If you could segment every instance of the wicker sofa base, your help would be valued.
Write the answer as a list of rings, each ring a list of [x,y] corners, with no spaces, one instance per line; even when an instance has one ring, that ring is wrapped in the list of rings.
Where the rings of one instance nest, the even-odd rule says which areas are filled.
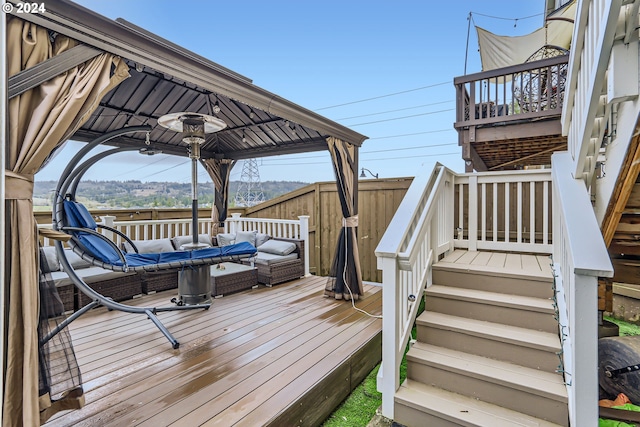
[[[121,301],[133,298],[135,296],[142,294],[142,281],[140,275],[136,274],[128,274],[115,278],[87,284],[97,292],[116,301]],[[78,290],[77,309],[81,308],[88,304],[92,301],[90,297],[79,291]]]
[[[258,276],[258,282],[265,285],[270,286],[299,278],[304,275],[304,266],[300,259],[292,260],[273,263],[271,265],[261,264],[256,264]]]
[[[74,311],[75,307],[75,286],[72,284],[65,284],[67,285],[56,286],[56,289],[63,305],[65,312],[70,312]]]
[[[178,288],[178,271],[169,271],[171,272],[149,273],[143,273],[139,275],[142,281],[142,292],[146,294]]]

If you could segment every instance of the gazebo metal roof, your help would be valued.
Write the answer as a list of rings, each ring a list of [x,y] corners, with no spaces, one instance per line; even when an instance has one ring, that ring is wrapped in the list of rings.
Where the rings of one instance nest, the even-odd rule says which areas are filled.
[[[39,14],[21,14],[19,17],[75,39],[82,43],[63,54],[50,59],[9,79],[9,96],[20,93],[103,52],[119,55],[127,61],[131,76],[105,96],[89,119],[70,139],[81,141],[90,141],[107,132],[129,126],[149,124],[153,129],[150,134],[151,147],[167,154],[187,155],[186,147],[179,134],[157,125],[157,119],[165,114],[186,111],[213,115],[225,121],[228,127],[221,131],[207,136],[201,152],[202,158],[242,159],[323,150],[327,150],[326,137],[333,136],[359,147],[367,137],[254,85],[251,80],[121,19],[112,20],[67,0],[52,0],[46,3],[47,12]],[[109,142],[109,145],[146,147],[144,132],[123,136]]]

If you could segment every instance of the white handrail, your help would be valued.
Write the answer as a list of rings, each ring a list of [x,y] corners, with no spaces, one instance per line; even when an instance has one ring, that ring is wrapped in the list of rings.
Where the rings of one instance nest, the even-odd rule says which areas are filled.
[[[554,235],[553,257],[557,307],[559,312],[560,332],[562,343],[564,370],[569,402],[569,414],[571,426],[597,426],[598,414],[597,404],[598,396],[597,299],[598,277],[613,277],[613,268],[590,202],[590,198],[583,181],[572,178],[572,158],[568,152],[552,154],[554,213],[553,237]]]
[[[383,273],[383,341],[382,345],[383,363],[378,374],[378,390],[383,394],[382,411],[384,416],[393,419],[393,401],[395,392],[399,386],[399,368],[425,288],[431,285],[431,267],[441,254],[453,249],[453,226],[452,215],[448,215],[452,210],[453,189],[452,172],[441,165],[436,165],[430,174],[418,175],[413,181],[375,252],[378,259],[378,267]]]

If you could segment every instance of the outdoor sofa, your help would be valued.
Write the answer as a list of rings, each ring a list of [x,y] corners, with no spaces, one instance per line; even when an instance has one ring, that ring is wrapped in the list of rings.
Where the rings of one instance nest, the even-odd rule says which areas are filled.
[[[178,288],[178,276],[176,271],[148,272],[130,272],[126,273],[113,271],[94,266],[69,249],[65,249],[65,254],[75,272],[89,285],[98,292],[117,301],[123,301],[144,294]],[[76,289],[60,262],[54,246],[43,248],[48,267],[66,312],[78,310],[91,302],[90,298]],[[191,236],[180,236],[172,238],[132,241],[140,253],[166,252],[177,250],[184,244],[191,242]],[[212,246],[211,238],[207,234],[203,234],[198,237],[201,242]],[[128,252],[134,251],[130,244],[126,243],[121,248]]]
[[[247,265],[253,263],[257,269],[258,283],[270,286],[299,278],[304,276],[304,266],[305,262],[304,241],[299,239],[272,237],[266,234],[251,231],[249,232],[239,232],[235,234],[219,234],[214,237],[214,243],[220,246],[247,241],[253,244],[258,250],[256,257],[250,260],[244,260],[243,263]]]
[[[219,234],[212,238],[206,234],[199,234],[199,242],[212,246],[220,246],[247,241],[256,246],[258,253],[254,258],[242,262],[246,265],[254,265],[257,270],[257,282],[269,286],[300,278],[304,275],[304,241],[299,239],[273,238],[266,234],[254,232],[240,232],[236,234]],[[121,301],[160,291],[178,288],[178,274],[174,271],[135,273],[137,272],[122,273],[93,266],[69,249],[65,249],[66,257],[77,274],[96,291],[116,301]],[[91,302],[90,298],[77,290],[61,265],[54,247],[44,247],[43,249],[50,272],[66,311],[75,311]],[[139,253],[167,252],[177,250],[183,245],[192,241],[192,236],[177,236],[179,237],[148,240],[132,240]],[[128,253],[134,251],[132,246],[125,242],[121,248]],[[246,289],[236,283],[232,291]],[[231,291],[221,292],[227,294]]]

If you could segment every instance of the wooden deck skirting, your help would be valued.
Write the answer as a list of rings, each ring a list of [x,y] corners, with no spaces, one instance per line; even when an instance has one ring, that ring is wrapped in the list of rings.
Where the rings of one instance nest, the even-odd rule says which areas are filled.
[[[381,359],[381,320],[367,316],[353,309],[350,303],[322,298],[326,277],[313,276],[267,288],[263,287],[216,299],[209,311],[166,312],[157,315],[180,342],[180,348],[174,351],[149,320],[141,316],[96,309],[77,320],[70,328],[76,354],[83,376],[87,404],[80,410],[60,414],[49,421],[46,426],[105,426],[114,425],[174,426],[219,425],[223,426],[292,425],[311,426],[320,424]],[[365,284],[365,297],[355,305],[375,315],[381,315],[382,288]],[[146,296],[134,303],[147,305],[168,305],[174,290]]]

